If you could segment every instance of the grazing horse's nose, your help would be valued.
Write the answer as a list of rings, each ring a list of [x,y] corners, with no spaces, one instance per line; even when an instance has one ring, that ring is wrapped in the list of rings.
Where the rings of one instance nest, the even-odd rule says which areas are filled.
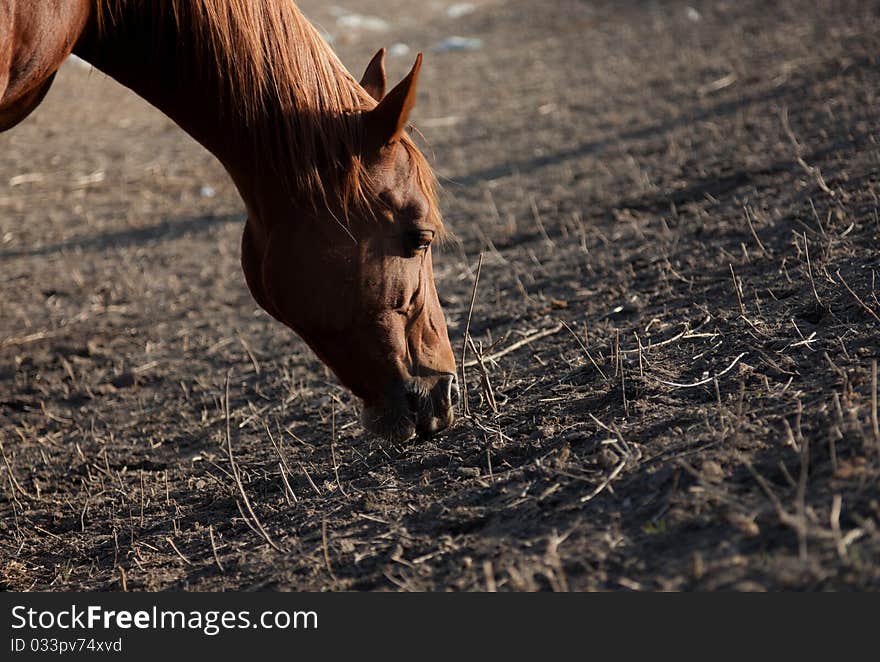
[[[421,438],[427,438],[449,427],[454,422],[454,408],[459,400],[459,393],[455,375],[451,373],[444,373],[437,378],[430,390],[429,402],[424,403],[428,405],[417,413],[416,429]]]

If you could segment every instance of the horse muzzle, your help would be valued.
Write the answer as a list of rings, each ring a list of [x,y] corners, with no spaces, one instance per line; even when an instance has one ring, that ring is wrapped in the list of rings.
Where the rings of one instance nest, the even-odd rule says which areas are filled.
[[[443,372],[440,376],[429,379],[423,378],[414,378],[392,389],[381,406],[365,406],[362,417],[364,428],[392,443],[401,443],[409,440],[416,436],[427,439],[450,427],[454,420],[454,410],[459,401],[459,390],[455,374]]]

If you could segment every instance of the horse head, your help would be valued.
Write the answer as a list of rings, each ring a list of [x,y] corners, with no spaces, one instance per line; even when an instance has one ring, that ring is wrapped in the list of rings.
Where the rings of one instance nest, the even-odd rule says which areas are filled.
[[[417,436],[428,437],[451,425],[458,398],[455,362],[435,285],[432,264],[432,246],[444,235],[429,165],[406,133],[408,118],[415,101],[421,54],[410,73],[385,96],[384,50],[370,64],[361,85],[377,102],[350,115],[359,144],[353,158],[340,157],[347,165],[346,186],[357,191],[343,206],[329,201],[310,210],[296,209],[297,222],[278,223],[260,240],[261,230],[249,222],[243,240],[243,266],[252,294],[268,312],[298,333],[364,404],[362,421],[367,429],[388,440],[398,442]]]

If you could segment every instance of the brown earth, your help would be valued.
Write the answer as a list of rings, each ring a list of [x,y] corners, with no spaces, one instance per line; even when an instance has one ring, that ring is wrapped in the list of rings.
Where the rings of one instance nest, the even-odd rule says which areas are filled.
[[[0,137],[0,587],[16,590],[296,589],[301,590],[879,589],[880,585],[880,435],[872,370],[880,351],[878,163],[880,6],[872,1],[483,2],[465,16],[450,18],[443,3],[360,0],[345,7],[390,21],[389,32],[340,28],[324,2],[301,4],[333,36],[342,59],[358,74],[377,47],[405,41],[412,51],[389,62],[394,81],[406,71],[416,50],[427,52],[416,117],[444,183],[444,214],[459,240],[434,257],[454,345],[460,349],[479,252],[485,252],[470,332],[484,355],[497,412],[492,410],[478,366],[467,368],[470,416],[432,442],[384,449],[359,429],[356,403],[296,338],[258,309],[246,289],[237,259],[242,207],[220,166],[162,115],[100,74],[68,63],[43,106],[25,124]],[[248,501],[279,552],[256,531],[233,479],[225,446],[224,383],[229,371],[232,446]],[[482,39],[479,50],[439,52],[433,46],[451,34]]]

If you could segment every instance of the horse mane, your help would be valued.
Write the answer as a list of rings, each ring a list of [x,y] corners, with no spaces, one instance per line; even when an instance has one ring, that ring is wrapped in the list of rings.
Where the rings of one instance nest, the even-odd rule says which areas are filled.
[[[161,34],[172,17],[179,43],[188,43],[194,64],[222,94],[228,107],[219,111],[234,113],[247,127],[259,158],[256,163],[269,166],[291,186],[291,194],[331,209],[335,197],[344,216],[357,209],[364,211],[375,208],[376,198],[369,189],[362,158],[359,112],[375,108],[376,102],[349,73],[329,45],[292,0],[98,0],[98,28],[109,31],[124,12],[138,12],[138,19],[152,26],[154,34]],[[440,228],[435,177],[425,157],[407,134],[401,140]]]

